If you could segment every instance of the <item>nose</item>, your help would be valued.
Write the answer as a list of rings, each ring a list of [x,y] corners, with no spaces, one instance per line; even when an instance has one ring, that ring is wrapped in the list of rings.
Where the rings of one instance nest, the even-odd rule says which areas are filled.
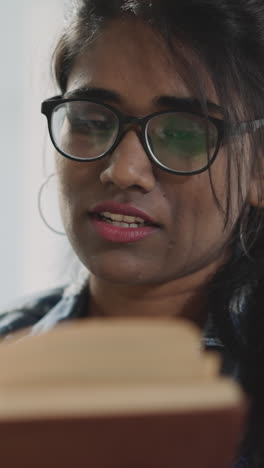
[[[106,159],[107,165],[102,171],[100,175],[100,179],[103,184],[111,183],[123,190],[133,187],[137,187],[144,192],[150,192],[155,187],[155,180],[152,163],[148,157],[135,130],[129,130],[123,137],[121,141],[110,156]]]

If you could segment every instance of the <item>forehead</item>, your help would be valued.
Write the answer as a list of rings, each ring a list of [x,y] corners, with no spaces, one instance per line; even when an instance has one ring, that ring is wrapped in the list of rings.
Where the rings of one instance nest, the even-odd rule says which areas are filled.
[[[86,49],[76,60],[69,76],[67,91],[72,91],[80,87],[91,86],[111,90],[120,95],[128,108],[132,106],[134,110],[138,106],[140,111],[148,108],[154,96],[171,95],[182,97],[194,96],[193,77],[185,68],[181,60],[174,56],[163,39],[149,26],[140,21],[126,19],[111,22]],[[200,69],[207,92],[207,98],[217,103],[217,98],[212,84],[201,64]],[[179,55],[186,53],[182,49]],[[177,49],[177,43],[174,48]]]

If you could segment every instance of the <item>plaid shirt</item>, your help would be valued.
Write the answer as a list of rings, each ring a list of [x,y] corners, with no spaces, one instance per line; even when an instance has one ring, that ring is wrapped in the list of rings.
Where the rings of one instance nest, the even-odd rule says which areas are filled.
[[[10,338],[13,333],[24,328],[29,335],[35,335],[47,332],[60,322],[67,320],[86,318],[89,316],[88,310],[89,296],[89,291],[87,285],[87,275],[81,275],[80,279],[70,286],[53,289],[40,294],[25,298],[24,304],[20,299],[18,305],[0,314],[0,337],[5,340]],[[217,335],[217,331],[214,326],[210,315],[202,332],[201,349],[216,351],[221,354],[223,361],[221,374],[232,377],[233,379],[238,380],[238,366],[227,353],[223,344]],[[252,468],[245,457],[241,457],[233,468]]]

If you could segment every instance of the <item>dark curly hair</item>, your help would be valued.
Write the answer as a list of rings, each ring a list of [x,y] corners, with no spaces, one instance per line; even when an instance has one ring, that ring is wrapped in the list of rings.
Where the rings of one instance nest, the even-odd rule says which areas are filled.
[[[69,17],[63,34],[54,52],[54,71],[57,83],[63,95],[66,90],[69,73],[76,59],[82,50],[90,44],[110,21],[123,18],[139,19],[149,25],[166,42],[171,53],[181,59],[187,72],[186,78],[200,100],[206,114],[206,85],[195,69],[197,63],[203,63],[215,88],[220,104],[225,110],[224,118],[234,123],[264,118],[264,0],[81,0],[75,2],[69,9]],[[232,144],[232,137],[227,138],[228,165],[226,177],[226,199],[223,207],[216,198],[216,204],[226,218],[226,225],[231,217],[230,207],[231,187],[230,178],[231,164],[236,164],[240,209],[240,216],[233,230],[230,240],[232,255],[228,262],[214,277],[209,287],[209,303],[214,322],[227,351],[234,360],[239,363],[239,378],[246,392],[254,398],[248,433],[245,438],[243,451],[253,453],[250,468],[264,466],[264,394],[264,225],[264,209],[250,207],[242,191],[241,174],[246,169],[248,180],[254,176],[259,179],[258,190],[259,201],[264,199],[264,189],[261,177],[264,161],[264,127],[257,129],[253,126],[248,134],[249,146],[244,145],[237,139]],[[188,48],[197,60],[189,60],[180,52],[179,43]],[[236,317],[233,316],[231,303],[237,302]],[[250,153],[250,163],[246,156]]]

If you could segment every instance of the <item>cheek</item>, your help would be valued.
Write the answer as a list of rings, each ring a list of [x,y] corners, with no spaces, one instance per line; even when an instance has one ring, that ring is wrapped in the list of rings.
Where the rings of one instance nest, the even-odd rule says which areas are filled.
[[[72,191],[72,187],[74,180],[74,175],[75,171],[72,170],[72,166],[71,162],[57,154],[56,157],[56,169],[58,176],[59,198],[61,212],[64,224],[68,223],[69,211],[69,207],[71,203],[72,195],[71,196]]]
[[[237,147],[234,152],[231,146],[230,151],[230,156],[228,156],[226,150],[222,149],[219,153],[216,160],[211,169],[211,184],[213,188],[211,191],[217,205],[218,203],[218,211],[221,211],[223,219],[227,222],[226,228],[230,231],[232,230],[240,215],[243,203],[245,199],[247,190],[247,181],[249,172],[244,164],[242,150],[239,152]],[[240,173],[238,177],[238,169]]]
[[[97,179],[94,173],[94,166],[84,163],[70,160],[57,155],[56,158],[56,168],[58,176],[59,196],[60,208],[63,221],[66,231],[71,231],[87,201],[88,193],[87,187],[90,187],[90,192],[93,192],[93,181]],[[85,190],[85,197],[83,194]]]
[[[92,163],[73,161],[66,158],[62,158],[59,154],[56,157],[56,168],[58,176],[61,195],[69,204],[76,203],[79,198],[81,193],[91,191],[99,179],[100,167],[99,169],[100,164],[93,162]]]
[[[207,172],[193,176],[178,178],[176,183],[166,193],[166,198],[170,200],[170,204],[172,208],[173,229],[171,230],[172,236],[171,242],[175,242],[178,232],[185,240],[185,245],[190,247],[189,255],[197,255],[199,251],[205,253],[210,250],[222,245],[227,239],[231,232],[233,224],[237,218],[238,212],[229,225],[225,228],[225,218],[227,194],[226,171],[227,171],[226,158],[219,154],[220,158],[211,169],[211,173]]]

